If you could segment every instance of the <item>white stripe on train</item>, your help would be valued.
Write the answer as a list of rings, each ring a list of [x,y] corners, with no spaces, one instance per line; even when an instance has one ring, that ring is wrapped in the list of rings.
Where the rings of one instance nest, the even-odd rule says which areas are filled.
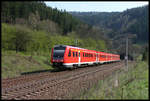
[[[80,64],[78,63],[63,63],[64,66],[70,68],[68,67],[73,67],[73,65],[79,65],[86,64],[91,65],[100,63],[101,64],[108,62],[111,62],[116,61],[116,62],[121,60],[111,60],[109,61],[102,61],[98,62],[100,61],[96,62],[97,61],[91,62],[80,62]]]

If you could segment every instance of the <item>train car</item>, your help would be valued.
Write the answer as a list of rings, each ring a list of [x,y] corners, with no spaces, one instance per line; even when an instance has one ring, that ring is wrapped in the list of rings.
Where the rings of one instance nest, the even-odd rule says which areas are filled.
[[[90,50],[82,48],[72,46],[62,45],[55,45],[53,49],[52,47],[51,58],[51,62],[54,68],[55,67],[61,68],[59,67],[68,68],[73,68],[80,67],[82,65],[89,65],[100,64],[113,61],[117,61],[117,59],[121,58],[119,57],[117,58],[118,55],[111,54],[103,52],[93,51],[95,50]],[[115,57],[116,56],[116,59]]]

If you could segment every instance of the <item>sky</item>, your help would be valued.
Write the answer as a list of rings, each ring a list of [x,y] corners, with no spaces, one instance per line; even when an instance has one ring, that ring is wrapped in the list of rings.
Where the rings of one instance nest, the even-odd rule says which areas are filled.
[[[65,1],[62,2],[58,1],[47,1],[45,2],[47,6],[49,6],[53,8],[58,8],[59,10],[63,9],[61,10],[72,11],[88,12],[90,11],[103,12],[121,12],[127,9],[135,8],[136,7],[140,7],[144,5],[148,5],[150,3],[147,1],[131,1],[133,2],[127,1],[126,2],[124,1],[125,2],[121,1],[123,2],[119,1],[121,2],[115,1],[108,1],[110,2],[106,1],[108,2],[101,1],[97,1],[93,2],[89,1],[84,2],[80,1],[69,1],[71,2]]]

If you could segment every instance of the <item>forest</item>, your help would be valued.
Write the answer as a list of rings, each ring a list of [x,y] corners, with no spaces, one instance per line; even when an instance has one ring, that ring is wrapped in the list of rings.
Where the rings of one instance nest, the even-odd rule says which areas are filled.
[[[148,42],[148,38],[149,28],[148,24],[149,20],[148,17],[149,14],[148,5],[140,7],[124,10],[126,11],[120,12],[68,12],[71,14],[76,17],[82,21],[83,21],[93,26],[98,26],[96,27],[105,28],[103,29],[108,30],[108,33],[106,33],[109,37],[109,38],[113,37],[114,38],[117,36],[125,34],[125,35],[130,34],[135,34],[136,36],[134,40],[134,43],[144,43]]]
[[[129,9],[121,13],[117,12],[108,13],[104,12],[87,12],[89,13],[83,12],[67,12],[64,10],[59,10],[55,8],[48,7],[43,1],[30,1],[32,2],[25,1],[21,2],[17,1],[13,2],[3,1],[2,4],[1,14],[2,36],[2,42],[1,49],[5,51],[6,50],[13,50],[17,52],[29,52],[31,55],[35,53],[39,54],[44,53],[49,54],[54,45],[58,44],[71,45],[89,49],[102,51],[124,55],[125,53],[125,36],[133,38],[129,42],[129,56],[133,58],[145,51],[140,49],[148,48],[148,35],[149,31],[148,26],[148,6],[141,7],[137,8]]]

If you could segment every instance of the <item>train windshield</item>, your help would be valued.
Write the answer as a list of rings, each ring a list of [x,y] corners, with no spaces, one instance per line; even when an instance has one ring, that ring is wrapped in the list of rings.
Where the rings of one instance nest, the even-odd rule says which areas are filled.
[[[64,56],[65,50],[66,47],[54,47],[53,56],[54,59],[61,58],[65,57]]]

